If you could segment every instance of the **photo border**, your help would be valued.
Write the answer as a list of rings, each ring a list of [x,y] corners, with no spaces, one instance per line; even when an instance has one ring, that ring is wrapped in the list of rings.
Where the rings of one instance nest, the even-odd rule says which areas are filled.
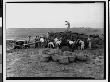
[[[6,8],[6,4],[9,3],[7,4],[12,3],[34,3],[32,4],[37,3],[70,3],[68,4],[72,3],[70,4],[79,3],[99,3],[97,2],[102,3],[104,3],[104,55],[105,53],[104,58],[104,79],[102,80],[106,80],[106,1],[13,1],[11,2],[5,2],[5,8]],[[6,80],[95,80],[91,78],[84,78],[78,77],[79,78],[74,77],[76,78],[72,77],[6,77]],[[6,9],[5,10],[5,30],[6,28]]]
[[[2,74],[2,78],[1,76],[0,78],[2,79],[1,81],[3,82],[3,3],[2,4],[3,0],[1,0],[0,3],[0,16],[2,19],[2,39],[1,37],[2,41],[2,61],[1,65],[2,63],[2,68],[1,67],[0,69],[2,69],[2,73],[1,72],[0,74]]]
[[[110,26],[109,22],[110,18],[110,14],[109,16],[110,12],[109,10],[110,10],[109,8],[110,6],[109,7],[110,1],[108,1],[108,48],[109,50],[110,48],[110,37],[109,39],[110,35],[109,36],[110,32],[110,27],[109,26]],[[108,50],[108,82],[110,81],[110,59],[109,61],[110,58],[109,53],[110,55],[110,51]]]

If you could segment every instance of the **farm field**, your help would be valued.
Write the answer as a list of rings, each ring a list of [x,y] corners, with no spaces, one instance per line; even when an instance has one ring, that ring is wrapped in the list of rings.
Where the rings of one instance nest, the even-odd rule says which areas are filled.
[[[51,59],[48,61],[42,61],[42,55],[48,55],[49,53],[54,54],[56,53],[54,52],[60,52],[56,54],[60,54],[60,53],[64,55],[64,53],[67,51],[61,52],[60,49],[43,48],[39,48],[21,49],[15,49],[7,50],[6,53],[6,73],[7,77],[74,77],[80,77],[87,78],[85,77],[92,79],[104,79],[104,46],[102,45],[103,46],[96,49],[75,50],[74,52],[69,52],[65,54],[68,55],[69,53],[77,55],[77,57],[82,58],[82,55],[87,54],[88,59],[87,61],[83,61],[77,60],[73,62],[67,64],[63,64],[56,61],[51,60]],[[51,27],[50,31],[49,29],[43,29],[43,30],[39,28],[40,29],[32,29],[31,27],[31,30],[27,29],[22,29],[18,28],[20,29],[8,29],[7,32],[6,37],[7,35],[7,39],[11,38],[16,39],[14,38],[26,39],[27,36],[30,35],[34,37],[37,32],[37,34],[41,33],[41,34],[45,32],[45,33],[49,31],[59,32],[66,30],[64,29],[54,29],[53,31]],[[70,29],[74,32],[82,32],[88,34],[93,33],[101,35],[103,33],[103,29],[86,29],[84,28],[80,29],[76,28],[74,29]],[[10,47],[7,42],[8,47]],[[47,50],[48,52],[48,53],[46,52]]]
[[[47,50],[45,49],[27,49],[23,50],[7,51],[7,77],[88,77],[96,79],[103,79],[104,77],[104,51],[103,49],[93,50],[76,51],[72,53],[77,53],[81,52],[81,53],[85,52],[89,54],[90,58],[91,59],[86,62],[81,62],[79,61],[71,63],[66,65],[62,64],[60,64],[57,62],[50,61],[48,62],[44,62],[40,61],[40,55],[42,54],[43,50]],[[51,51],[54,49],[48,49]]]

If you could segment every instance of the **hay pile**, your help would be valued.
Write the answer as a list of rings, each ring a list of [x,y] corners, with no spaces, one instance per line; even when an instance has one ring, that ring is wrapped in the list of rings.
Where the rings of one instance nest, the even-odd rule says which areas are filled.
[[[85,53],[79,52],[80,53],[76,52],[78,53],[74,52],[66,51],[62,52],[61,50],[55,49],[49,49],[51,50],[47,49],[49,50],[44,50],[42,55],[40,57],[40,61],[43,62],[50,62],[48,61],[58,62],[60,64],[67,64],[72,63],[76,61],[85,61],[89,60],[89,56],[90,58],[89,53]]]

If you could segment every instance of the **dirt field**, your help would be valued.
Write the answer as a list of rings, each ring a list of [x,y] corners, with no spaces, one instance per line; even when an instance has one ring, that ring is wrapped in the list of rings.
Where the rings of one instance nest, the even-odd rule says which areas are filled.
[[[104,49],[91,50],[75,51],[71,53],[85,53],[89,54],[89,60],[85,62],[77,61],[71,63],[64,65],[66,64],[59,64],[61,63],[51,61],[45,62],[40,61],[40,55],[44,53],[42,52],[47,49],[39,49],[38,48],[36,49],[27,49],[11,50],[7,50],[7,56],[6,54],[7,60],[7,77],[90,77],[96,79],[104,79]],[[48,49],[49,50],[52,52],[53,49]]]

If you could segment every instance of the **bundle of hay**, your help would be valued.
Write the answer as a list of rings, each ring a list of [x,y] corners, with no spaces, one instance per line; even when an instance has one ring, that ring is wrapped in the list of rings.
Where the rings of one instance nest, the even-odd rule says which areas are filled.
[[[65,56],[71,56],[72,54],[72,52],[68,51],[64,51],[63,54]]]
[[[73,54],[69,56],[68,57],[70,63],[75,61],[76,59],[76,54],[75,53],[71,53]]]
[[[51,56],[52,60],[52,61],[57,62],[59,57],[59,55],[57,54],[55,54]]]
[[[43,62],[48,62],[50,59],[52,57],[46,54],[42,54],[41,56],[40,54],[40,61]]]
[[[72,49],[71,49],[67,46],[63,46],[61,49],[62,52],[66,51],[70,51],[71,53]]]
[[[61,57],[63,54],[63,52],[62,51],[58,49],[54,49],[53,52],[55,53],[51,55],[52,61],[57,62],[60,55]]]
[[[63,55],[68,57],[69,62],[74,62],[76,58],[76,54],[72,52],[68,51],[64,51],[63,54]]]
[[[44,54],[49,54],[47,53],[51,50],[48,49],[46,49],[41,52]]]
[[[59,56],[58,61],[60,64],[68,64],[69,63],[68,56]]]
[[[62,51],[58,49],[51,49],[47,50],[44,50],[42,53],[46,56],[41,56],[44,58],[40,58],[44,61],[49,61],[47,60],[51,61],[49,60],[56,62],[58,61],[59,55],[62,55]]]
[[[77,53],[76,55],[76,59],[79,61],[87,61],[89,58],[89,54],[80,52],[81,53]]]
[[[42,53],[44,54],[53,55],[54,53],[53,49],[45,49],[47,50],[43,50]]]
[[[62,55],[64,53],[62,51],[58,49],[55,49],[53,50],[54,54]]]
[[[68,51],[64,51],[62,56],[59,56],[58,61],[59,63],[64,64],[68,64],[75,61],[76,57],[76,54],[72,52]]]

